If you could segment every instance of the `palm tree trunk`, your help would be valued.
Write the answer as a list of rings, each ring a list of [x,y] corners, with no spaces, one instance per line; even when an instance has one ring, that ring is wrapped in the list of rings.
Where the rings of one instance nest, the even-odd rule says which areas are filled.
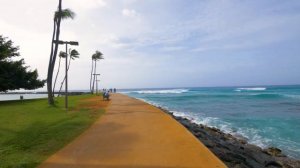
[[[55,43],[54,48],[53,58],[51,68],[51,80],[52,82],[53,73],[56,60],[57,56],[58,49],[59,45],[58,43]],[[57,27],[56,30],[57,28],[56,36],[55,40],[58,41],[59,41],[60,30],[61,18],[62,17],[58,17],[57,23]],[[59,0],[59,12],[61,12],[61,1],[63,0]]]
[[[61,92],[62,88],[63,85],[66,79],[66,75],[61,83],[60,89],[57,96],[59,96]],[[71,59],[70,57],[67,69],[67,73],[69,71],[71,60]]]
[[[54,103],[54,101],[52,91],[52,80],[50,80],[51,67],[53,56],[53,46],[54,46],[53,44],[55,36],[56,30],[56,21],[54,20],[53,34],[51,44],[51,50],[49,62],[48,68],[47,79],[47,83],[48,99],[48,104],[53,105]]]
[[[93,74],[93,70],[94,66],[93,68],[94,63],[93,62],[93,58],[92,61],[92,67],[90,80],[90,91],[92,94],[92,79],[93,75],[92,74]]]
[[[94,94],[95,79],[96,73],[96,60],[93,61],[95,61],[94,72],[93,77],[93,81],[92,90]]]
[[[51,50],[51,54],[49,64],[47,78],[47,85],[48,97],[48,101],[49,105],[54,105],[54,102],[52,90],[52,81],[54,68],[57,54],[58,48],[58,43],[54,43],[54,51],[53,53],[53,49]],[[54,25],[56,24],[56,33],[54,28],[53,34],[53,38],[54,36],[56,41],[58,41],[59,40],[60,30],[61,17],[58,17],[56,22],[56,19],[55,18]],[[62,0],[59,0],[59,3],[58,8],[60,14],[62,10]],[[51,48],[53,47],[54,37],[52,40],[52,46]]]
[[[59,57],[59,63],[57,73],[55,79],[53,88],[53,92],[51,93],[53,93],[53,97],[54,97],[55,91],[56,81],[57,83],[57,78],[59,73],[61,62],[61,57]]]
[[[59,97],[64,83],[65,79],[65,77],[61,83],[61,85],[59,91],[57,95],[57,97]]]

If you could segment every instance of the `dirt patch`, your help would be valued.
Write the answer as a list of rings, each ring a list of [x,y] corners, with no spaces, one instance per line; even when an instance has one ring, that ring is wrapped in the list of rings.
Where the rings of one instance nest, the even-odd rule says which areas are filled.
[[[111,101],[105,101],[101,99],[103,98],[99,96],[95,96],[90,98],[81,100],[78,105],[74,110],[75,111],[86,111],[86,110],[90,111],[91,116],[92,116],[96,115],[99,110],[102,109],[106,109],[110,102]]]

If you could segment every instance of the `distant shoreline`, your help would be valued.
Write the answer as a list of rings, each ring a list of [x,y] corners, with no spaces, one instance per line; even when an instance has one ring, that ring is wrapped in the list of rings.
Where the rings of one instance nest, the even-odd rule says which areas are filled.
[[[0,93],[0,102],[5,101],[17,101],[21,100],[20,96],[24,97],[23,98],[23,100],[29,100],[42,99],[46,99],[47,97],[47,92],[10,92],[8,93]],[[72,91],[67,94],[69,95],[78,95],[89,94],[89,92],[79,92],[77,91],[75,92]],[[63,96],[64,96],[64,92],[61,92],[60,95]],[[57,93],[59,92],[55,92],[55,96]]]
[[[44,91],[40,91],[42,92],[10,92],[4,93],[0,92],[0,95],[4,95],[17,94],[48,94],[48,92]],[[76,94],[85,94],[90,92],[87,91],[69,91],[68,93],[73,95]],[[64,94],[64,90],[62,93],[61,91],[60,94]],[[54,94],[56,94],[60,92],[54,92]]]

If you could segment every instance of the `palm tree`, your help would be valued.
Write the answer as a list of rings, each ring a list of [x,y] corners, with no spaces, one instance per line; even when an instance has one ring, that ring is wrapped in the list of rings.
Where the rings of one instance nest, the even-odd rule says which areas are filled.
[[[93,93],[92,89],[92,85],[93,73],[94,65],[93,67],[94,63],[94,55],[92,55],[92,66],[90,80],[90,92]]]
[[[71,60],[76,60],[74,59],[79,58],[79,54],[80,55],[78,51],[74,49],[69,51],[70,55],[69,64],[68,62],[67,72],[69,70],[71,62]],[[61,83],[60,89],[58,95],[59,96],[61,92],[62,88],[63,85],[66,79],[66,75]]]
[[[47,82],[48,99],[48,103],[51,105],[54,105],[53,93],[52,86],[52,82],[54,69],[57,55],[58,49],[58,43],[55,43],[55,41],[59,42],[60,28],[61,20],[70,18],[73,19],[75,15],[76,14],[69,9],[62,9],[62,0],[59,0],[58,11],[56,11],[54,15],[53,26],[54,26],[53,31],[52,39],[51,44],[51,49],[49,63],[48,67]]]
[[[60,50],[59,57],[59,63],[58,68],[55,79],[53,89],[53,98],[54,96],[55,88],[57,80],[58,75],[60,70],[61,60],[61,58],[66,58],[67,54],[65,52],[61,51]]]
[[[92,66],[91,76],[90,85],[91,89],[91,93],[95,92],[94,91],[95,79],[96,81],[95,75],[92,74],[94,69],[94,74],[96,74],[96,62],[101,59],[105,59],[103,58],[103,54],[99,51],[96,51],[92,56],[92,61],[94,61],[94,66]],[[93,79],[93,83],[92,81]]]

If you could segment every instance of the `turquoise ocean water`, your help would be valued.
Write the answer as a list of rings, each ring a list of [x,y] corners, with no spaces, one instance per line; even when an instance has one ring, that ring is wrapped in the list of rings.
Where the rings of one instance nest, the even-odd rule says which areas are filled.
[[[178,116],[183,116],[188,118],[195,122],[218,128],[227,133],[246,137],[250,143],[263,147],[274,146],[282,149],[285,154],[295,158],[300,158],[300,86],[261,86],[259,87],[225,87],[203,88],[190,88],[168,89],[150,89],[128,90],[124,90],[123,93],[128,95],[145,101],[154,105],[161,106],[173,112]]]

